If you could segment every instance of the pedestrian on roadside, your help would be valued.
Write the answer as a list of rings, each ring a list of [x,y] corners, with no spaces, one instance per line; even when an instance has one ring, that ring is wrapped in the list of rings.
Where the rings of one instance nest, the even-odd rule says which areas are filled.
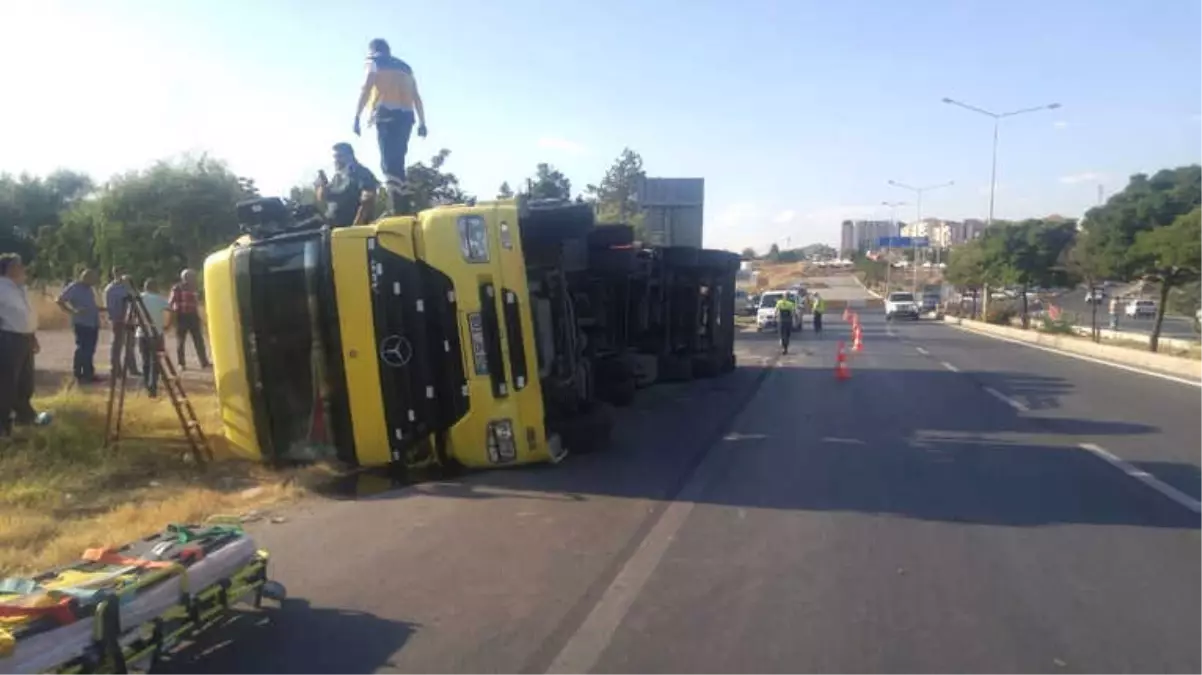
[[[1116,332],[1119,328],[1119,319],[1120,305],[1118,297],[1112,297],[1109,304],[1110,324],[1110,329]]]
[[[353,128],[356,137],[361,131],[360,116],[365,108],[369,109],[368,125],[376,125],[383,175],[392,213],[399,214],[406,210],[402,204],[408,146],[415,123],[418,136],[424,138],[427,134],[424,106],[418,90],[413,70],[408,63],[393,56],[388,41],[378,38],[370,41],[366,75],[357,105]]]
[[[201,297],[196,284],[196,272],[190,269],[184,269],[180,275],[180,281],[171,288],[169,303],[169,309],[173,313],[177,339],[177,361],[181,370],[186,370],[185,344],[187,338],[190,334],[201,369],[209,368],[202,329],[202,322],[199,312]]]
[[[165,350],[164,335],[171,326],[172,315],[169,310],[169,300],[157,292],[157,283],[152,279],[147,279],[143,285],[141,298],[152,323],[155,335],[141,326],[137,326],[136,337],[142,362],[143,383],[151,399],[157,396],[158,370],[157,353]]]
[[[14,253],[0,254],[0,437],[10,436],[13,422],[19,425],[36,424],[41,418],[33,407],[31,401],[34,391],[34,358],[40,349],[36,335],[37,315],[29,303],[25,288],[26,272],[21,256]]]
[[[132,348],[134,339],[133,326],[127,325],[126,319],[133,291],[130,278],[118,265],[111,268],[111,280],[104,290],[105,307],[110,323],[112,334],[112,343],[110,347],[111,376],[119,376],[123,362],[129,374],[139,375],[135,356]]]
[[[58,306],[71,315],[76,345],[73,366],[73,374],[77,381],[84,384],[98,381],[95,371],[94,360],[100,327],[100,312],[96,297],[96,286],[100,276],[95,269],[86,268],[79,274],[78,279],[65,287],[57,299]]]
[[[820,334],[822,330],[822,325],[823,315],[825,311],[825,300],[816,291],[813,295],[812,300],[813,326],[816,334]]]

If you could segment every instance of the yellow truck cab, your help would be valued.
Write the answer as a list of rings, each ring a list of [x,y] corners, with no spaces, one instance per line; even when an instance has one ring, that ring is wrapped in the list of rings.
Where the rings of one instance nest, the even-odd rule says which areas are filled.
[[[273,197],[239,203],[238,211],[245,235],[229,248],[210,255],[204,264],[205,299],[224,434],[235,453],[275,463],[337,459],[349,465],[418,467],[457,464],[474,469],[559,460],[564,451],[556,436],[548,433],[540,372],[548,372],[551,356],[538,342],[522,242],[519,204],[509,201],[432,208],[415,216],[387,217],[369,225],[330,229],[312,212],[298,212]]]

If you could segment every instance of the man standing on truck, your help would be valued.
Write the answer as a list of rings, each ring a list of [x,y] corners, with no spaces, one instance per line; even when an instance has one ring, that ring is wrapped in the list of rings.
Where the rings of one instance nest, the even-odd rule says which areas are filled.
[[[350,145],[346,143],[338,143],[333,146],[335,174],[331,181],[322,170],[319,174],[315,186],[316,198],[325,206],[327,219],[333,228],[367,224],[374,216],[376,193],[380,184],[371,171],[358,162]]]
[[[775,306],[776,317],[780,334],[782,353],[787,354],[793,326],[794,315],[797,310],[797,306],[790,298],[788,294],[782,294]]]
[[[376,125],[381,159],[381,165],[390,202],[390,208],[395,215],[401,212],[401,198],[405,177],[405,163],[411,134],[416,121],[418,136],[424,138],[427,134],[423,104],[412,68],[405,62],[392,56],[389,44],[378,37],[370,42],[366,78],[362,87],[356,110],[353,130],[356,135],[360,135],[360,117],[365,107],[370,109],[369,125]]]

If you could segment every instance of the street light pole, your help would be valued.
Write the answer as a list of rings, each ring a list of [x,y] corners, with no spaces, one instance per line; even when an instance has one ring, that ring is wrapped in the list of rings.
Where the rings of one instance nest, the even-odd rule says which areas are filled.
[[[890,208],[890,238],[894,237],[897,225],[896,214],[897,207],[905,205],[905,202],[894,202],[882,201],[882,205],[886,206]],[[885,289],[887,297],[891,286],[891,272],[892,266],[888,252],[892,247],[886,247],[887,252],[886,257],[886,285]]]
[[[945,183],[921,187],[915,187],[892,180],[888,180],[890,185],[914,192],[917,196],[916,203],[917,218],[914,231],[917,234],[917,228],[922,219],[922,194],[927,191],[954,185],[954,181],[949,181]],[[918,293],[918,281],[917,238],[912,236],[913,265],[914,263],[913,280],[914,292]]]
[[[994,217],[994,211],[996,187],[997,163],[997,155],[1000,123],[1002,119],[1023,114],[1047,110],[1054,110],[1060,108],[1061,104],[1055,103],[1015,110],[1009,112],[997,113],[980,108],[945,96],[942,100],[945,104],[954,105],[973,112],[990,117],[994,120],[991,168],[990,193],[987,226],[992,225]]]

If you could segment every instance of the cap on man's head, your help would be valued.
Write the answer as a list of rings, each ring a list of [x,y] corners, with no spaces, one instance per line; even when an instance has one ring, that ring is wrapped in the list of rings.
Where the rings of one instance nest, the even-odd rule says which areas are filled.
[[[340,154],[345,154],[349,156],[354,157],[353,147],[348,143],[340,142],[333,145],[333,152]]]

